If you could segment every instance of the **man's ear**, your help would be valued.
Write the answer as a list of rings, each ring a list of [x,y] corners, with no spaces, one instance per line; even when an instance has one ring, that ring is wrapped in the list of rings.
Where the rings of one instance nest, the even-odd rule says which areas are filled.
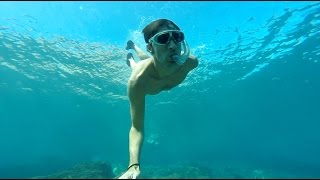
[[[153,52],[153,48],[150,42],[149,44],[148,42],[147,47],[147,51],[151,53]]]

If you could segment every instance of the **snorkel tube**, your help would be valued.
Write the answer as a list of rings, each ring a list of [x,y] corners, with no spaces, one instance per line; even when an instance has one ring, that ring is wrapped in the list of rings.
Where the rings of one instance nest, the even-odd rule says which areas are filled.
[[[174,59],[177,64],[181,66],[184,64],[189,57],[190,53],[190,50],[188,45],[185,39],[182,43],[181,41],[182,45],[182,48],[181,53],[182,54],[173,56]]]

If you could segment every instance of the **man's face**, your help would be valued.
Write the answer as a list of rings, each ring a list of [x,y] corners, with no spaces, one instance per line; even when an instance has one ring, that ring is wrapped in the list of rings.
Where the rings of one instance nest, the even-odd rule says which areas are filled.
[[[175,61],[173,57],[173,56],[178,55],[180,55],[181,51],[181,43],[177,42],[174,39],[173,41],[173,37],[169,37],[169,42],[165,44],[159,44],[151,41],[154,54],[155,60],[159,62],[160,64],[169,65],[176,65]],[[169,30],[178,30],[173,27],[164,27],[159,30],[158,33],[161,32]]]

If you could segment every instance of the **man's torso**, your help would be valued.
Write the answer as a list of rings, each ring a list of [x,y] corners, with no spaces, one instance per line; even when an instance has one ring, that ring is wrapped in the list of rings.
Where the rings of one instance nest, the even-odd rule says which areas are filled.
[[[187,64],[178,69],[177,71],[165,77],[161,78],[154,76],[154,66],[151,59],[146,59],[148,60],[139,61],[139,62],[133,71],[132,75],[131,75],[130,79],[138,82],[139,89],[140,89],[145,92],[143,93],[146,95],[148,94],[153,95],[157,94],[164,90],[169,90],[178,85],[185,79],[188,73],[188,72],[192,69],[188,70]]]

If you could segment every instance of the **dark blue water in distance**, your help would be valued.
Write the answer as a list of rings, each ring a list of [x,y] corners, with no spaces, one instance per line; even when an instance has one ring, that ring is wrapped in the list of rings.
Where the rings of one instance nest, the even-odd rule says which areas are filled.
[[[182,84],[172,90],[163,92],[155,96],[147,96],[145,124],[145,138],[141,160],[142,166],[168,167],[169,165],[195,163],[214,169],[229,167],[236,169],[251,169],[259,172],[272,171],[273,175],[265,176],[270,178],[283,177],[320,177],[320,6],[319,2],[286,2],[194,2],[0,2],[0,177],[31,177],[49,174],[84,161],[107,161],[114,167],[126,167],[128,163],[128,134],[130,126],[129,102],[127,96],[127,81],[131,72],[125,61],[128,52],[125,48],[126,43],[130,38],[145,51],[142,28],[154,19],[166,18],[175,22],[185,34],[192,53],[199,58],[199,66],[190,73]]]

